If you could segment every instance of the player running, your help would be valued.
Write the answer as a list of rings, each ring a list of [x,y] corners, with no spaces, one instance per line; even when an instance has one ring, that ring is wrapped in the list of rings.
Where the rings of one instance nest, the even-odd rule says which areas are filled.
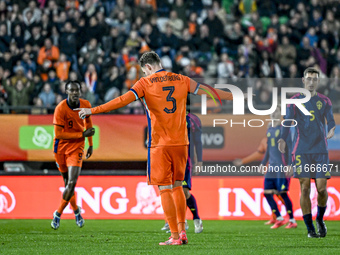
[[[60,218],[65,207],[70,203],[75,214],[76,224],[80,227],[84,227],[84,220],[81,215],[81,208],[77,206],[74,191],[77,181],[81,171],[84,149],[84,145],[85,141],[84,137],[88,137],[89,147],[87,151],[86,158],[87,159],[93,154],[93,146],[92,137],[95,133],[90,116],[85,118],[85,120],[79,119],[78,115],[74,110],[75,108],[84,107],[91,107],[91,104],[86,100],[80,99],[81,85],[79,81],[69,81],[65,84],[65,88],[68,98],[59,103],[55,109],[53,121],[55,137],[54,138],[54,154],[57,166],[64,180],[65,185],[65,189],[62,196],[62,200],[58,209],[54,212],[51,224],[52,228],[56,230],[60,225]]]
[[[195,228],[195,233],[201,233],[203,230],[203,223],[198,214],[198,209],[195,197],[190,193],[192,181],[191,183],[192,170],[194,165],[201,166],[202,164],[202,151],[203,147],[201,137],[202,132],[201,121],[196,115],[191,113],[187,113],[186,120],[189,138],[189,143],[188,158],[186,166],[185,175],[183,183],[183,189],[186,199],[187,206],[190,210],[192,214]],[[169,230],[169,224],[166,222],[162,230]],[[189,228],[186,222],[186,229]]]
[[[330,177],[329,159],[327,145],[327,139],[334,137],[335,123],[332,110],[332,104],[329,98],[321,94],[316,92],[320,76],[319,71],[313,68],[306,68],[302,81],[305,87],[311,94],[311,99],[303,106],[312,114],[309,116],[304,115],[294,104],[288,105],[285,119],[293,119],[297,121],[296,134],[293,145],[293,155],[295,159],[293,164],[294,168],[294,177],[299,178],[301,191],[300,203],[303,215],[303,218],[308,230],[308,237],[312,238],[325,237],[327,233],[327,229],[323,219],[326,207],[328,197],[327,188],[327,181]],[[311,212],[310,186],[310,180],[314,178],[318,194],[318,210],[316,220],[316,224],[318,231],[316,235]],[[289,128],[283,128],[281,138],[278,142],[279,150],[283,153],[285,150]],[[304,94],[299,93],[292,98],[304,98]],[[327,120],[328,132],[326,136],[326,126],[325,119]]]
[[[148,121],[149,138],[148,143],[147,179],[149,185],[158,185],[160,192],[162,205],[166,219],[169,224],[171,232],[171,237],[167,241],[159,243],[161,245],[179,245],[188,243],[185,228],[186,200],[182,187],[182,183],[184,179],[188,150],[188,137],[186,125],[186,104],[188,92],[200,95],[204,94],[215,93],[219,95],[221,99],[232,100],[232,94],[224,91],[211,88],[212,87],[203,86],[186,76],[169,72],[162,68],[161,62],[159,56],[154,52],[147,52],[142,55],[139,61],[141,67],[146,76],[137,81],[130,91],[119,97],[107,103],[91,109],[85,108],[79,108],[79,115],[81,119],[88,115],[108,112],[122,107],[136,100],[141,99],[145,107]]]
[[[265,175],[264,186],[264,195],[267,201],[276,217],[275,224],[270,228],[275,229],[281,227],[287,223],[285,219],[281,215],[273,196],[275,194],[279,194],[283,200],[288,214],[290,219],[288,224],[285,228],[289,229],[292,228],[296,228],[297,224],[294,218],[293,213],[292,203],[287,193],[289,188],[290,178],[286,176],[288,168],[289,169],[291,154],[289,149],[284,155],[278,150],[277,143],[280,137],[281,129],[280,121],[281,117],[280,108],[279,106],[270,116],[273,124],[268,128],[267,133],[267,147],[265,155],[263,159],[259,168],[260,171],[263,171],[263,167],[269,162],[269,164],[267,168],[268,170]],[[287,141],[291,141],[288,138]]]

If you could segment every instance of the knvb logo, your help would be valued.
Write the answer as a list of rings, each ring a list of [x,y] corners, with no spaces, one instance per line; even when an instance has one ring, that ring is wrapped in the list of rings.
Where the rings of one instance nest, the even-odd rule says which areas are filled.
[[[294,104],[304,114],[310,116],[311,114],[302,104],[309,101],[311,97],[310,93],[307,89],[301,88],[292,88],[281,88],[281,115],[286,115],[286,106],[290,104]],[[233,115],[244,115],[244,101],[245,97],[241,89],[236,86],[227,84],[216,84],[215,88],[220,89],[229,89],[233,95]],[[250,86],[247,90],[248,97],[248,107],[251,113],[258,115],[269,115],[273,113],[276,109],[278,104],[278,89],[273,87],[272,96],[272,105],[270,109],[266,110],[258,110],[254,108],[253,101],[253,90]],[[207,97],[204,93],[201,97],[201,114],[206,116],[207,112]],[[300,93],[305,95],[305,98],[287,98],[287,94],[291,93]],[[212,94],[208,93],[212,98],[217,104]],[[214,92],[217,95],[216,91],[212,88],[211,88]]]

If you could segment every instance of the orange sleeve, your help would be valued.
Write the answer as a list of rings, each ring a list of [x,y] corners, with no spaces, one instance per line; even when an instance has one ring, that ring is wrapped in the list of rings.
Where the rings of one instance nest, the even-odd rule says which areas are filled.
[[[53,120],[53,124],[56,125],[63,127],[64,127],[65,123],[63,113],[61,108],[63,108],[59,105],[55,108]]]
[[[144,78],[141,78],[140,80],[135,83],[131,89],[131,91],[135,94],[137,99],[140,98],[144,97],[145,94],[144,89],[145,86],[144,85],[145,83]]]
[[[247,164],[256,161],[260,161],[262,160],[267,148],[266,138],[263,138],[260,143],[258,148],[257,151],[254,152],[246,157],[242,159],[242,164]]]
[[[63,127],[62,127],[58,125],[54,125],[55,138],[58,139],[78,139],[83,137],[83,132],[77,132],[73,133],[67,132],[63,132]]]
[[[121,96],[110,101],[102,105],[96,106],[98,107],[91,108],[91,113],[93,114],[97,114],[107,112],[121,108],[136,100],[136,95],[131,90]]]
[[[218,94],[222,101],[223,100],[233,100],[233,96],[232,93],[228,92],[218,89],[212,89],[212,88],[201,84],[191,79],[190,80],[190,93],[196,94],[199,95],[205,94],[209,97],[212,98],[211,95],[217,99],[216,93]]]
[[[92,122],[92,120],[90,116],[89,116],[85,118],[85,128],[86,130],[93,127]],[[86,137],[88,138],[89,146],[93,146],[93,139],[91,135],[90,137]]]

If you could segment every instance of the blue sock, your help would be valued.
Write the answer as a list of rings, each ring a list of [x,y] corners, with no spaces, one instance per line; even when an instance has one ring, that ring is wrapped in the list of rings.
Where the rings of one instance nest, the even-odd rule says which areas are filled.
[[[315,228],[313,224],[312,215],[313,214],[305,214],[307,215],[303,215],[303,218],[308,231],[308,232],[310,231],[314,231],[315,233]]]
[[[276,203],[273,197],[273,194],[264,194],[265,198],[266,196],[267,201],[270,206],[272,210],[272,212],[274,212],[276,216],[276,217],[280,217],[281,216]]]
[[[287,212],[291,220],[292,219],[294,218],[293,213],[292,203],[290,198],[289,197],[287,193],[281,193],[280,195],[284,201],[286,209],[287,209]]]
[[[196,201],[195,197],[191,194],[191,196],[186,200],[187,202],[187,206],[188,206],[190,210],[193,215],[193,219],[195,220],[196,219],[200,219],[199,215],[198,214],[198,210]]]
[[[323,221],[323,217],[326,209],[326,205],[325,207],[322,207],[318,206],[317,216],[317,220],[319,221]]]

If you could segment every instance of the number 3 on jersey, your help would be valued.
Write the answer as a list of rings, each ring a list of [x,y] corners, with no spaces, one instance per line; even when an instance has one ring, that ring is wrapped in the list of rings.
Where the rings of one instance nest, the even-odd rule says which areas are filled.
[[[166,106],[164,109],[164,111],[169,114],[175,112],[177,108],[176,105],[176,99],[172,97],[173,91],[174,93],[175,87],[173,86],[166,86],[168,87],[163,87],[163,91],[169,91],[169,92],[166,99],[168,102],[172,102],[173,103],[173,107],[172,109],[168,109]]]

